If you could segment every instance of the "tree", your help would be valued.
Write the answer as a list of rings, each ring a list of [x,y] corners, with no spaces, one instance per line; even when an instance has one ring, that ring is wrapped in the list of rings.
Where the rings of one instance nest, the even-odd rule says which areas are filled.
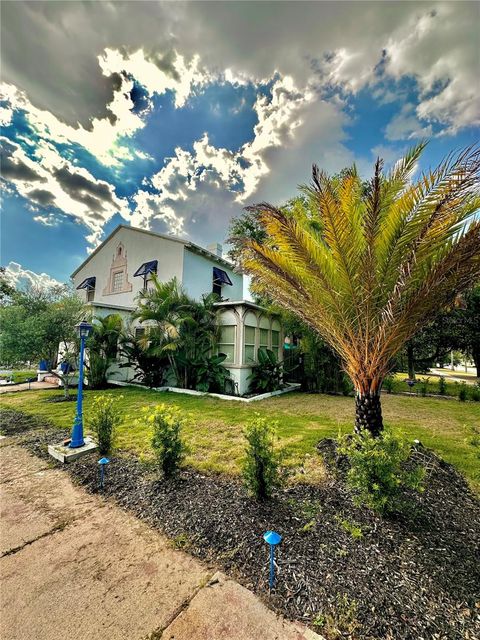
[[[465,304],[458,312],[461,327],[458,348],[472,357],[476,368],[477,375],[480,379],[480,284],[477,283],[476,286],[465,295]]]
[[[29,287],[24,290],[16,290],[0,308],[0,317],[2,328],[0,339],[0,349],[2,362],[6,364],[15,364],[42,358],[47,359],[52,365],[56,363],[59,344],[63,343],[65,350],[76,337],[75,325],[81,320],[85,312],[85,307],[73,290],[67,286],[59,287]]]
[[[105,388],[107,382],[107,376],[108,370],[115,360],[117,356],[118,343],[122,330],[122,318],[117,314],[111,314],[104,317],[95,317],[92,326],[92,333],[87,342],[88,354],[88,377],[89,387],[95,389]]]
[[[355,430],[367,429],[376,437],[383,429],[380,396],[381,386],[395,355],[420,328],[433,320],[439,310],[452,305],[458,294],[470,287],[480,276],[480,222],[476,213],[480,205],[479,184],[480,150],[470,148],[455,156],[449,156],[434,170],[422,175],[417,182],[412,183],[411,178],[426,143],[421,143],[415,147],[385,175],[382,161],[377,159],[373,178],[365,190],[354,166],[337,178],[330,178],[314,165],[311,186],[303,188],[315,213],[318,231],[312,225],[308,212],[297,208],[294,216],[265,202],[246,208],[254,214],[267,235],[263,243],[248,239],[240,240],[241,265],[252,277],[252,286],[256,292],[270,295],[277,303],[290,310],[318,332],[337,352],[354,386],[356,398]]]
[[[214,294],[204,295],[201,301],[192,300],[174,279],[164,284],[154,277],[152,288],[141,293],[138,303],[138,308],[134,314],[146,328],[142,346],[148,353],[160,360],[167,356],[177,384],[184,388],[195,388],[206,390],[206,383],[221,385],[223,367],[217,356],[213,354],[218,338],[219,328],[216,321],[216,304],[218,297]]]

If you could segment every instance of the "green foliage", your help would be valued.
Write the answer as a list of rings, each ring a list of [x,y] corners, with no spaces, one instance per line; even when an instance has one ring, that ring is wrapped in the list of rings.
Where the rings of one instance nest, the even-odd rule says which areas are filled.
[[[391,394],[394,387],[394,380],[392,376],[388,376],[384,379],[382,387],[387,393]]]
[[[246,208],[265,237],[261,243],[246,235],[230,239],[239,253],[243,270],[252,277],[252,289],[256,295],[265,295],[309,324],[335,349],[354,385],[357,397],[377,396],[393,360],[417,331],[430,323],[441,310],[453,305],[461,294],[469,289],[480,277],[478,250],[480,239],[480,221],[476,215],[479,207],[480,153],[475,146],[448,156],[439,166],[412,182],[412,174],[427,143],[422,142],[414,147],[385,174],[382,159],[377,159],[372,179],[364,186],[355,165],[334,178],[314,165],[310,185],[302,189],[308,207],[299,201],[290,211],[264,202]],[[371,424],[366,416],[366,427],[375,433],[383,428],[377,411]]]
[[[429,383],[429,377],[422,379],[419,384],[419,388],[420,394],[424,397],[427,395]]]
[[[458,394],[459,401],[465,402],[467,399],[467,386],[465,382],[463,382],[460,386]]]
[[[409,459],[412,451],[412,446],[406,441],[394,436],[390,430],[386,429],[380,436],[375,438],[367,430],[348,436],[344,436],[339,439],[339,452],[348,457],[350,466],[347,476],[347,484],[355,493],[355,501],[359,504],[364,504],[373,510],[381,514],[388,514],[401,509],[403,497],[402,493],[404,489],[422,490],[422,482],[426,471],[419,465],[413,465]]]
[[[346,594],[342,594],[336,597],[336,602],[328,606],[325,612],[319,613],[312,621],[313,626],[322,632],[328,640],[339,640],[342,638],[355,638],[355,634],[360,630],[360,624],[357,619],[358,604],[355,600],[351,599]]]
[[[278,424],[256,414],[254,419],[248,424],[245,430],[245,435],[247,442],[246,454],[242,469],[245,487],[258,499],[262,500],[270,498],[274,489],[281,485],[282,478],[280,472],[280,455],[276,452],[274,444]]]
[[[477,402],[480,401],[480,387],[478,382],[477,385],[472,386],[470,390],[470,399]]]
[[[176,387],[209,391],[223,391],[225,380],[230,376],[221,363],[226,359],[217,355],[210,355],[216,351],[219,330],[216,320],[216,303],[219,299],[213,294],[205,295],[200,302],[189,298],[175,279],[163,284],[153,277],[153,288],[141,294],[138,308],[134,315],[143,323],[148,323],[148,333],[139,344],[151,356],[160,359],[168,358],[169,371],[163,370],[166,377],[171,373],[175,379]]]
[[[259,348],[257,357],[259,362],[253,366],[251,375],[247,378],[250,382],[249,390],[254,393],[265,393],[275,391],[282,388],[283,364],[278,362],[276,354],[268,348]]]
[[[0,309],[0,321],[2,328],[0,335],[0,351],[2,364],[10,366],[43,358],[55,365],[60,343],[66,348],[77,339],[75,326],[81,319],[85,311],[84,306],[72,289],[66,286],[44,288],[32,287],[16,291],[11,295],[3,299]]]
[[[361,527],[358,523],[345,519],[337,518],[337,520],[344,531],[350,534],[353,539],[359,539],[363,537],[363,532]]]
[[[87,341],[88,355],[88,385],[90,389],[101,389],[106,387],[108,370],[115,360],[117,355],[117,346],[122,330],[122,322],[121,317],[117,314],[110,314],[109,316],[94,318],[92,333]]]
[[[444,376],[440,376],[439,378],[438,385],[438,394],[441,395],[446,395],[447,389],[446,381]]]
[[[176,474],[180,465],[184,458],[186,452],[181,433],[183,427],[186,423],[186,419],[181,413],[179,407],[162,404],[152,408],[147,406],[146,410],[149,414],[148,421],[153,424],[153,432],[152,445],[159,465],[166,479]]]
[[[87,415],[87,423],[90,429],[94,432],[99,448],[99,454],[103,456],[111,453],[114,449],[117,432],[117,427],[122,423],[123,414],[118,404],[124,397],[121,395],[116,397],[111,395],[97,395],[93,401],[92,406]]]
[[[170,366],[170,361],[167,353],[158,353],[157,344],[153,341],[149,341],[148,336],[137,336],[134,331],[129,328],[120,335],[119,342],[119,354],[123,361],[119,364],[120,368],[132,368],[135,372],[133,377],[133,381],[137,381],[151,388],[165,385]]]

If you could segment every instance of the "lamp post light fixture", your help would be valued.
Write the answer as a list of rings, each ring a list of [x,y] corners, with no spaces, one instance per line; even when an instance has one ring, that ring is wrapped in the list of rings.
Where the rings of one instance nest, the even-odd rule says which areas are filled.
[[[97,462],[100,466],[100,488],[103,489],[104,487],[104,483],[105,465],[109,463],[110,461],[107,457],[103,457]]]
[[[274,585],[274,552],[275,546],[279,544],[282,539],[281,535],[274,531],[267,531],[263,537],[265,541],[270,547],[270,567],[269,586],[271,590]]]
[[[85,444],[83,432],[83,385],[84,363],[84,359],[85,341],[90,334],[93,326],[84,320],[76,326],[80,339],[79,375],[78,380],[77,400],[76,415],[74,421],[69,448],[76,448],[84,446]]]

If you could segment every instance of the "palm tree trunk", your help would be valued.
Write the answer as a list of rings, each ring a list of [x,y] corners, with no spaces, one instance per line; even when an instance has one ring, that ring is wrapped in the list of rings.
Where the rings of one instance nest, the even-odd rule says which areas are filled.
[[[374,437],[378,437],[383,429],[383,422],[380,397],[380,393],[372,392],[361,394],[356,392],[356,406],[355,431],[359,433],[366,428]]]

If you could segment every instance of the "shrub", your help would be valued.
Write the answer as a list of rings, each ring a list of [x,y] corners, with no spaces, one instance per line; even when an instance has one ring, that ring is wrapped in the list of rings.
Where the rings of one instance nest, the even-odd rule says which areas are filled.
[[[181,435],[181,431],[186,422],[186,418],[183,417],[178,407],[172,407],[162,404],[152,408],[146,408],[151,413],[148,417],[148,421],[153,424],[153,431],[152,446],[159,465],[165,477],[170,478],[176,473],[185,456],[185,447]]]
[[[393,390],[394,386],[394,380],[392,376],[388,376],[384,379],[383,384],[383,388],[387,393],[391,394]]]
[[[424,397],[427,395],[428,391],[428,387],[430,378],[428,377],[423,379],[422,379],[419,386],[420,394]]]
[[[259,500],[270,498],[274,489],[281,484],[280,463],[280,455],[275,451],[274,444],[277,422],[269,422],[257,413],[255,418],[246,426],[245,435],[247,442],[246,455],[242,469],[245,486]]]
[[[96,397],[93,402],[92,408],[89,414],[88,422],[90,427],[95,434],[98,444],[100,454],[104,456],[112,452],[115,444],[116,434],[116,430],[122,420],[122,414],[116,403],[119,400],[123,399],[123,396],[105,395],[102,394]]]
[[[248,378],[250,381],[250,391],[255,392],[263,393],[275,391],[282,387],[283,367],[283,363],[279,363],[274,352],[269,349],[261,348],[258,351],[258,364],[254,365],[252,369],[252,373]]]
[[[408,464],[412,448],[410,444],[394,436],[389,430],[385,430],[380,436],[375,438],[365,429],[359,434],[340,437],[338,452],[347,456],[350,466],[347,476],[347,484],[356,494],[354,500],[357,504],[364,504],[373,510],[381,514],[386,514],[399,510],[402,505],[402,490],[408,489],[422,490],[422,481],[424,477],[425,470],[419,465]]]
[[[470,396],[471,400],[476,401],[476,402],[480,401],[480,389],[476,388],[477,387],[472,387],[470,392]]]
[[[460,401],[465,402],[467,398],[467,386],[465,382],[463,382],[460,386],[458,394],[458,397]]]
[[[440,376],[438,384],[438,391],[439,395],[446,395],[447,389],[447,385],[444,376]]]

